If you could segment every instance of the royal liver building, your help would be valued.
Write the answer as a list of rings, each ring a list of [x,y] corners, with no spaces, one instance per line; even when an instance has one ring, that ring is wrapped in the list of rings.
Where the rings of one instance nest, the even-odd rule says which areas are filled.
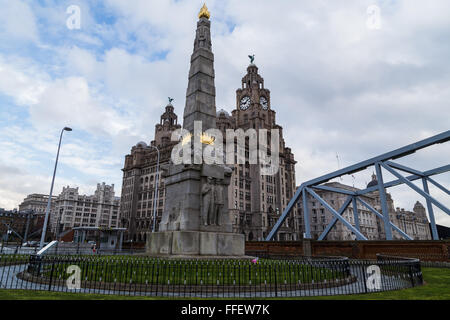
[[[253,62],[255,56],[250,56],[251,61],[236,93],[236,105],[231,114],[222,109],[216,115],[216,127],[222,131],[225,139],[227,129],[242,129],[244,133],[253,130],[267,129],[269,146],[271,141],[270,132],[279,132],[279,162],[278,171],[272,175],[266,175],[259,164],[251,164],[249,160],[250,152],[247,139],[245,145],[245,158],[242,163],[226,164],[233,170],[228,191],[228,209],[234,232],[244,234],[247,240],[263,240],[268,234],[293,195],[295,190],[295,160],[290,148],[285,146],[282,127],[276,123],[276,113],[272,108],[270,92],[265,86],[263,77],[259,74],[257,66]],[[180,127],[172,100],[171,98],[155,128],[154,140],[148,145],[144,142],[140,142],[133,146],[130,154],[125,156],[120,215],[121,226],[127,228],[126,240],[141,242],[146,241],[146,233],[154,229],[158,231],[167,196],[164,178],[157,174],[158,147],[160,154],[160,168],[170,162],[172,149],[180,141],[171,141],[172,132]],[[295,228],[296,208],[291,219],[288,219],[278,233],[278,240],[297,240],[301,232]],[[196,43],[200,40],[197,38],[203,34],[211,35],[208,29],[206,33],[202,24],[202,30],[198,29],[196,33]],[[152,222],[156,206],[156,222]],[[159,188],[155,199],[155,187]],[[226,144],[224,139],[224,150]]]

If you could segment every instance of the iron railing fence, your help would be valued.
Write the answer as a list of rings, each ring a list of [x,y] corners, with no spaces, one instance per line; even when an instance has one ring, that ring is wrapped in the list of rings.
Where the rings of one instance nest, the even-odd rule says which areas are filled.
[[[450,263],[450,251],[444,253],[440,253],[426,252],[426,249],[417,250],[417,252],[406,252],[403,250],[395,250],[395,248],[392,248],[389,250],[380,249],[379,254],[400,258],[404,258],[419,259],[422,263],[427,262],[444,262],[443,265]],[[299,256],[299,254],[295,253],[289,253],[283,254],[277,253],[273,253],[267,250],[246,250],[246,255],[252,256],[256,256],[261,258],[270,259],[284,259]],[[336,258],[341,257],[347,257],[345,252],[335,256]],[[322,255],[313,254],[315,258],[320,258]],[[329,256],[323,256],[326,260],[330,258]]]
[[[368,293],[410,288],[423,284],[419,260],[380,256],[375,260],[352,260],[344,258],[316,258],[298,257],[287,259],[230,260],[221,259],[211,260],[198,259],[184,260],[151,259],[147,257],[95,256],[52,255],[41,257],[34,255],[0,255],[0,287],[6,289],[44,290],[49,291],[144,296],[218,298],[249,298],[315,296]]]

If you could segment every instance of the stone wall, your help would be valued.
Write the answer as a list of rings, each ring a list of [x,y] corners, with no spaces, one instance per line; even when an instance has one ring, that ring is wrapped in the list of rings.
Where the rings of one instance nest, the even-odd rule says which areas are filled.
[[[376,259],[376,254],[384,254],[394,256],[399,256],[417,258],[424,261],[450,261],[450,241],[366,241],[323,241],[305,240],[307,241],[283,242],[246,242],[246,255],[273,256],[289,256],[308,255],[309,249],[313,256],[344,256],[355,259]]]

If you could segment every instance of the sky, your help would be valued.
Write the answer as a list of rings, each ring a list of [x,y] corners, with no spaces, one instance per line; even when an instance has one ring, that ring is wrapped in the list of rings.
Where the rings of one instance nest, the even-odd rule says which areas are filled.
[[[215,60],[216,106],[231,112],[236,106],[236,91],[249,63],[248,55],[255,54],[255,62],[271,94],[271,106],[277,113],[277,123],[282,126],[285,141],[295,154],[297,184],[445,131],[450,130],[450,2],[446,0],[364,0],[332,1],[213,0],[206,2],[211,15],[212,41]],[[154,136],[154,126],[163,112],[169,96],[174,98],[175,113],[182,117],[198,12],[202,5],[202,1],[98,0],[0,0],[0,208],[15,209],[28,193],[49,193],[60,130],[66,125],[74,129],[64,134],[55,186],[56,195],[67,185],[79,187],[81,193],[92,194],[100,181],[115,185],[116,195],[120,196],[124,158],[138,141],[150,142]],[[419,170],[427,170],[447,164],[450,157],[450,142],[429,148],[397,161]],[[425,204],[424,199],[406,186],[389,189],[397,206],[411,211],[417,199]],[[335,180],[362,188],[371,180],[372,168],[351,176]],[[450,197],[431,185],[430,192],[441,202],[450,207]],[[435,207],[437,223],[450,226],[450,217]],[[433,177],[445,186],[450,186],[450,172]],[[77,26],[77,11],[72,10],[79,7],[80,18]],[[393,177],[386,173],[386,181]]]

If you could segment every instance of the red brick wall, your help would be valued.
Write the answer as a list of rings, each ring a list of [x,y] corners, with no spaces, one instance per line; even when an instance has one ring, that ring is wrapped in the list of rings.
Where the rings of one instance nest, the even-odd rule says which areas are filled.
[[[74,239],[74,230],[72,230],[66,234],[63,237],[62,236],[60,240],[66,242],[72,242]]]
[[[318,256],[322,255],[335,256],[345,256],[356,259],[375,259],[377,253],[397,256],[414,257],[426,261],[450,261],[450,241],[317,241],[311,240],[311,249],[312,255]],[[295,242],[246,242],[246,254],[252,254],[260,253],[270,255],[303,255],[303,241]]]

